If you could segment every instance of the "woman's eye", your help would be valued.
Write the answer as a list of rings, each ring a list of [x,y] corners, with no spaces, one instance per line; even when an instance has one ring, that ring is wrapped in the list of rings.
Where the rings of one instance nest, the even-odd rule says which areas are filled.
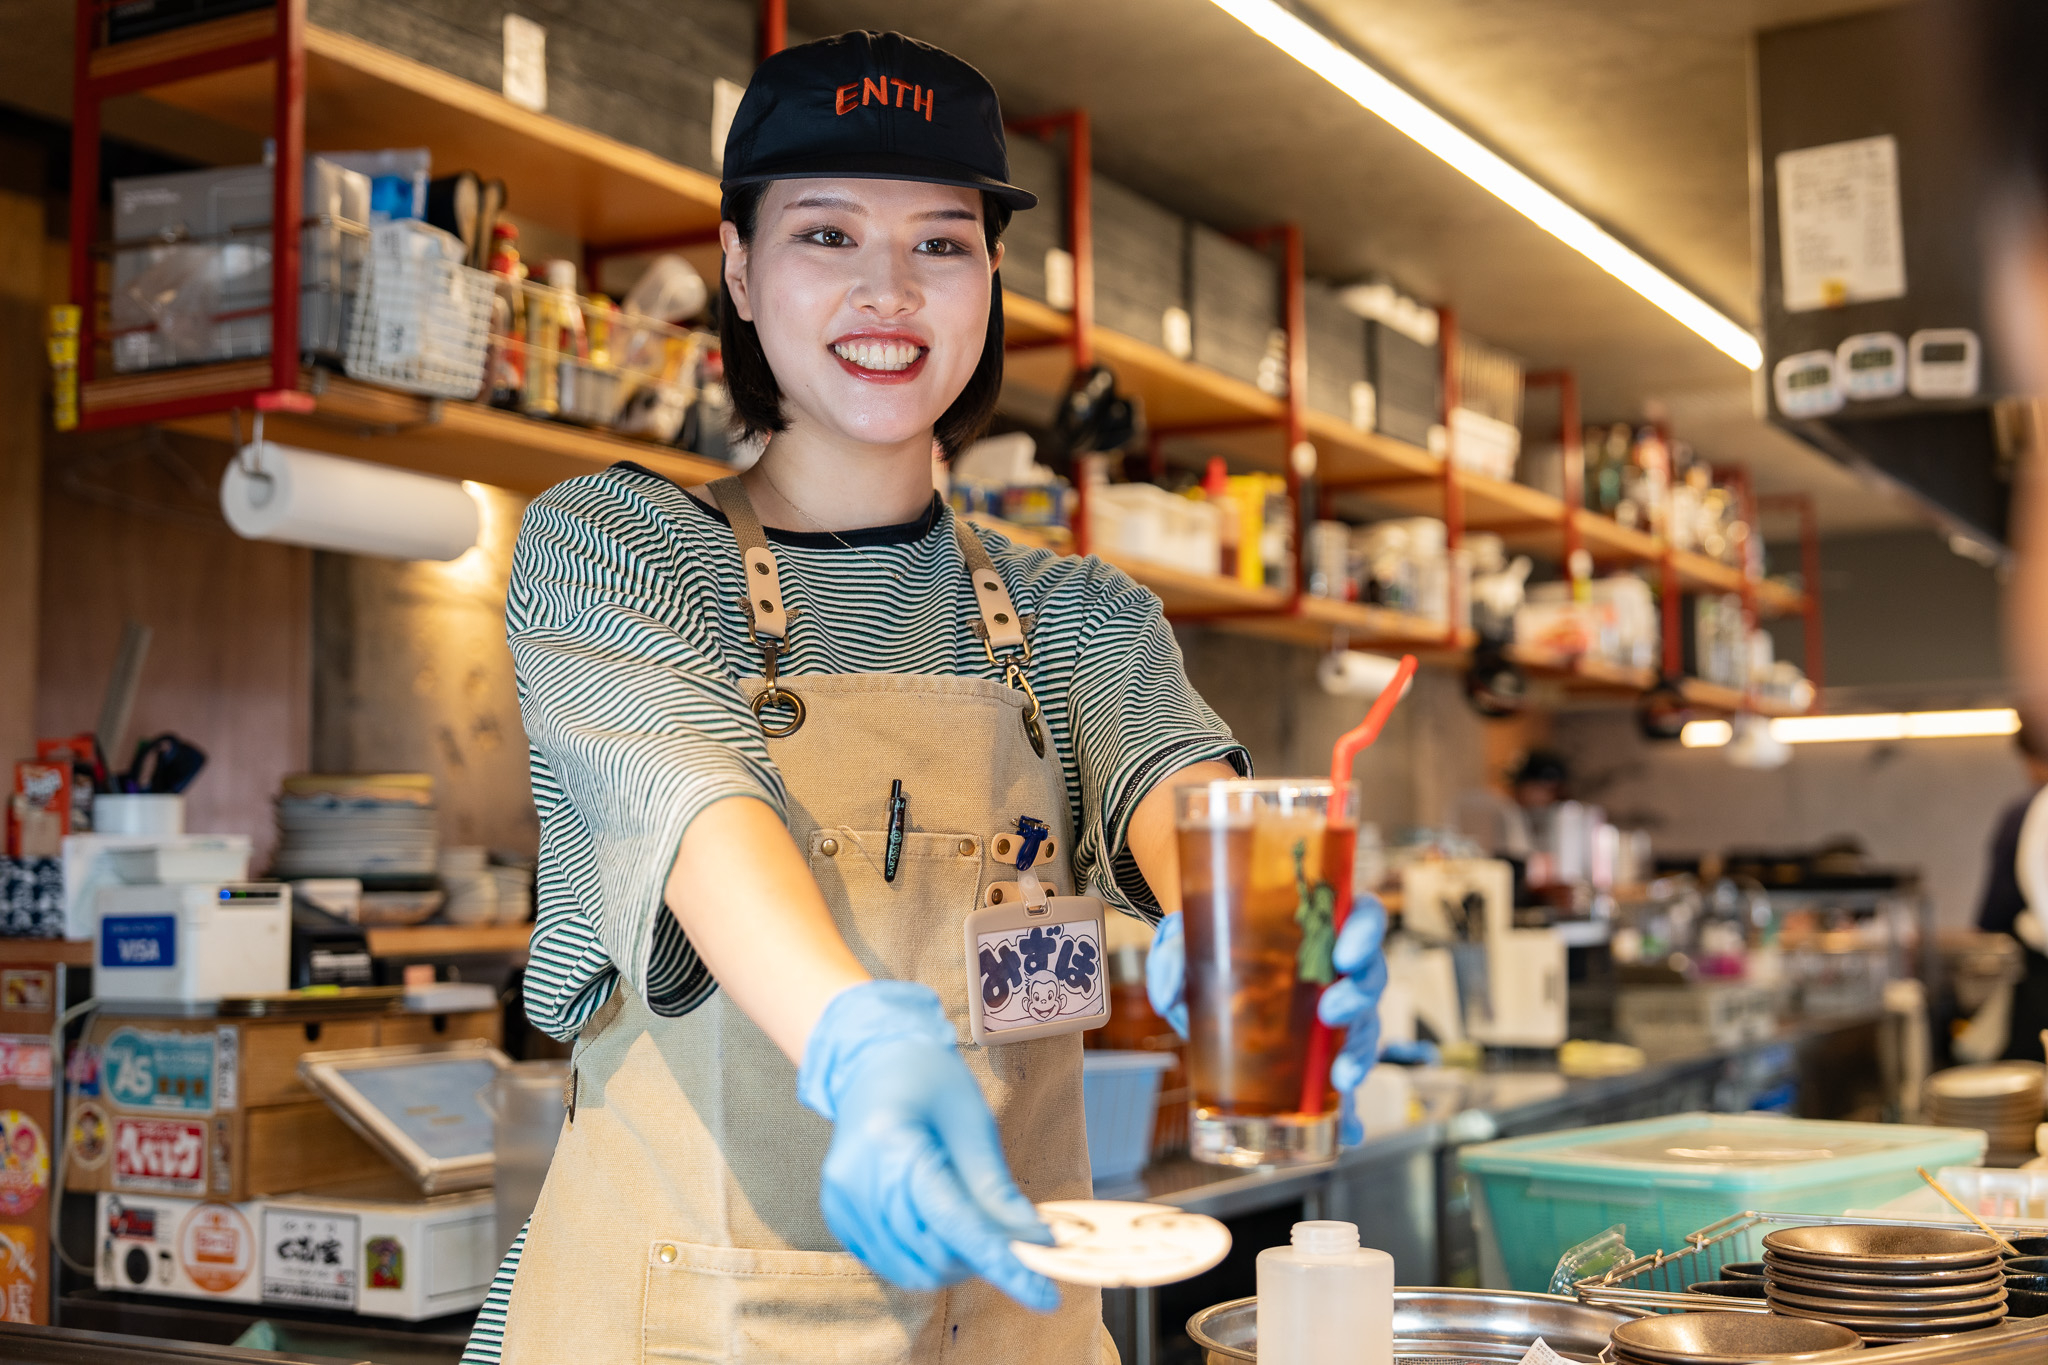
[[[935,238],[921,243],[918,250],[926,254],[942,256],[966,254],[967,248],[957,240],[945,238]]]
[[[804,240],[826,247],[843,247],[851,244],[851,238],[841,230],[834,228],[820,228],[804,235]]]

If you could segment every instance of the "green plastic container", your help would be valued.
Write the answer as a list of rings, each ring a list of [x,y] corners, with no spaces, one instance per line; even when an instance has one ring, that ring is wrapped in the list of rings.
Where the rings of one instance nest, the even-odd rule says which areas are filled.
[[[1788,1119],[1762,1115],[1687,1114],[1505,1140],[1462,1148],[1459,1163],[1469,1175],[1487,1286],[1544,1292],[1563,1252],[1615,1224],[1626,1225],[1628,1246],[1637,1254],[1680,1248],[1688,1234],[1743,1210],[1835,1214],[1853,1207],[1873,1207],[1921,1186],[1915,1168],[1980,1164],[1986,1136],[1976,1130]]]

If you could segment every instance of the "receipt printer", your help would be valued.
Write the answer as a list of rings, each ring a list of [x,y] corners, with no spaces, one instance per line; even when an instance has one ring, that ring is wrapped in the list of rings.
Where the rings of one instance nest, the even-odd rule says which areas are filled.
[[[280,883],[234,882],[104,886],[97,893],[94,991],[101,1000],[203,1003],[223,998],[281,992],[289,989],[290,887]]]

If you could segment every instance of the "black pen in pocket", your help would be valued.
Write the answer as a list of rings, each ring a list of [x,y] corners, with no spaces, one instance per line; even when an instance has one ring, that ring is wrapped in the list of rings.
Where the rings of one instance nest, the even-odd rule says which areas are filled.
[[[884,870],[885,881],[893,882],[898,870],[904,833],[907,803],[903,794],[901,779],[892,781],[892,791],[889,804]]]

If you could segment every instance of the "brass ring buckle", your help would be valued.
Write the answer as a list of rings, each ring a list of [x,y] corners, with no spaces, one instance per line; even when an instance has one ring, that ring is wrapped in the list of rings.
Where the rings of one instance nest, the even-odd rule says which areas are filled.
[[[752,698],[750,709],[762,726],[764,734],[771,738],[787,737],[801,728],[806,718],[806,708],[801,696],[772,684]],[[770,705],[786,706],[791,713],[787,723],[774,722],[764,717],[763,712]]]

